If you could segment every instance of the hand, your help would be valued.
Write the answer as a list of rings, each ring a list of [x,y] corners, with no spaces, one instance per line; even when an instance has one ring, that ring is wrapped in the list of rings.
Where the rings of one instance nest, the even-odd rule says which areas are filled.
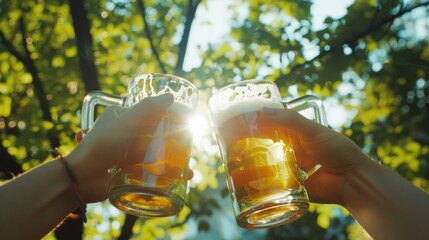
[[[95,202],[107,199],[109,179],[108,169],[125,157],[127,150],[135,138],[139,134],[139,130],[146,121],[159,121],[169,106],[173,103],[174,99],[171,93],[159,96],[146,98],[129,109],[118,107],[109,107],[105,109],[103,113],[97,120],[93,128],[82,139],[81,135],[77,135],[76,140],[82,140],[76,148],[66,157],[72,165],[81,183],[80,188],[82,196],[86,202]],[[188,175],[190,180],[193,177],[192,170]]]
[[[353,141],[345,136],[315,122],[304,117],[295,111],[287,109],[269,109],[265,108],[263,111],[263,117],[267,120],[285,129],[285,131],[292,132],[290,135],[298,165],[302,167],[319,163],[322,167],[307,179],[304,183],[306,189],[312,202],[327,203],[334,203],[343,205],[342,191],[347,181],[354,173],[359,168],[371,160],[367,157]]]

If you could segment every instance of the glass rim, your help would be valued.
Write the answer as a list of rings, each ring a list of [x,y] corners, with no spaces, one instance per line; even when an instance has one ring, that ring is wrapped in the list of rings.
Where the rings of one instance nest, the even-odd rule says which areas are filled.
[[[258,83],[274,85],[277,89],[278,88],[277,84],[275,82],[267,80],[259,79],[248,79],[240,81],[232,83],[231,83],[217,90],[213,95],[217,95],[216,94],[225,90],[228,89],[238,86],[250,83]]]
[[[208,100],[208,107],[211,112],[215,106],[215,108],[216,108],[219,97],[222,97],[222,94],[230,90],[232,90],[237,87],[241,87],[245,86],[249,84],[262,85],[268,85],[266,86],[270,88],[274,87],[279,97],[281,100],[281,96],[280,91],[276,83],[272,81],[261,79],[248,79],[229,84],[219,89],[210,96]]]
[[[211,100],[213,99],[219,94],[227,90],[232,88],[250,83],[255,83],[268,84],[274,86],[278,89],[278,87],[276,83],[268,80],[258,79],[247,79],[245,80],[240,81],[232,83],[231,83],[219,89],[211,95],[208,102],[209,106],[211,105]]]
[[[147,75],[151,75],[154,77],[165,77],[169,79],[177,79],[185,83],[191,87],[197,92],[198,90],[198,88],[190,81],[184,78],[173,74],[165,73],[160,73],[154,72],[156,73],[146,73],[140,74],[134,77],[128,84],[128,85],[132,84],[135,80],[137,78],[141,76]]]

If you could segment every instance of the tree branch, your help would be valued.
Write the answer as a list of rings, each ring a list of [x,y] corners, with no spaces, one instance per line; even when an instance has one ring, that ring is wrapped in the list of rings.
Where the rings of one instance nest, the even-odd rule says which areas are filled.
[[[138,6],[138,8],[142,17],[144,24],[144,30],[147,38],[150,44],[151,48],[152,51],[163,73],[165,73],[167,72],[164,65],[161,60],[157,50],[154,44],[149,26],[149,25],[146,18],[146,12],[145,5],[143,1],[144,0],[137,0]]]
[[[14,156],[11,155],[7,150],[2,143],[1,138],[1,134],[0,136],[0,159],[2,159],[2,161],[0,161],[0,165],[1,179],[11,179],[18,174],[23,172],[22,165],[18,164]],[[14,57],[19,60],[17,61],[24,62],[25,58],[15,49],[13,45],[6,37],[4,33],[3,33],[0,28],[0,43],[1,43],[5,46],[6,50],[14,56]],[[10,109],[14,109],[13,105]],[[6,128],[7,130],[7,125]]]
[[[22,165],[18,164],[14,156],[11,155],[4,146],[3,144],[0,144],[0,160],[1,158],[0,165],[0,179],[11,179],[19,174],[23,172]],[[1,135],[0,138],[0,142],[2,143],[1,139]]]
[[[350,39],[345,41],[341,44],[339,45],[341,46],[345,44],[349,45],[355,42],[369,34],[378,30],[386,24],[391,24],[395,20],[403,15],[412,11],[417,8],[424,6],[428,6],[429,2],[424,2],[411,7],[402,9],[402,10],[397,13],[383,19],[377,23],[370,25],[368,28],[361,32],[356,34],[351,38]],[[331,46],[332,47],[328,50],[322,50],[318,55],[311,59],[304,62],[305,63],[298,64],[292,67],[289,73],[289,74],[294,72],[323,57],[328,54],[336,51],[337,49]]]
[[[127,240],[131,238],[132,236],[132,229],[135,224],[137,217],[132,215],[127,214],[126,217],[124,224],[123,224],[121,232],[119,238],[118,236],[118,240]]]
[[[19,23],[20,30],[22,37],[22,45],[24,48],[25,53],[25,57],[22,59],[24,64],[31,75],[32,75],[33,81],[32,81],[41,106],[43,115],[43,119],[46,121],[52,122],[52,116],[50,112],[50,106],[48,101],[47,101],[45,92],[42,86],[41,80],[38,76],[38,71],[35,65],[34,66],[34,62],[31,58],[31,53],[27,46],[26,39],[25,26],[23,18],[24,17],[20,18]]]
[[[32,77],[32,83],[36,92],[42,111],[42,116],[45,121],[53,122],[52,116],[50,110],[49,102],[47,101],[45,92],[44,92],[41,80],[38,75],[38,71],[31,56],[31,53],[27,46],[25,24],[22,16],[19,20],[19,28],[22,38],[22,45],[24,49],[25,54],[22,54],[17,51],[11,41],[8,40],[3,32],[0,29],[0,42],[6,47],[7,51],[15,57],[19,61],[24,65]],[[15,174],[23,170],[22,168],[15,163],[9,161],[6,165],[10,167],[9,171],[13,174]],[[54,135],[48,133],[48,138],[50,142],[52,148],[58,147],[60,144],[59,139]],[[13,157],[5,151],[4,146],[1,146],[2,150],[2,154],[6,159],[13,160]],[[1,170],[6,170],[2,165]]]
[[[0,41],[6,48],[9,53],[10,53],[21,62],[23,63],[26,61],[24,56],[23,56],[14,48],[13,44],[9,41],[1,30],[0,28]]]
[[[195,14],[199,4],[200,4],[201,0],[189,0],[189,2],[187,14],[184,31],[179,46],[178,60],[176,64],[175,71],[175,73],[178,73],[183,72],[183,67],[185,55],[187,50],[187,46],[191,29],[192,24],[195,17]]]

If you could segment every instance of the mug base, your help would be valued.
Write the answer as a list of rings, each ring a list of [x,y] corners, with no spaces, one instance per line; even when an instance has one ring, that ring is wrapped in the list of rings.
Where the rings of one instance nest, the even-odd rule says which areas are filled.
[[[178,195],[167,190],[150,187],[146,187],[125,185],[126,186],[118,186],[110,190],[109,199],[110,203],[122,211],[135,216],[151,218],[158,217],[166,217],[174,215],[180,212],[184,205],[184,200]]]
[[[288,223],[296,220],[304,215],[307,211],[309,206],[308,201],[304,200],[296,200],[292,202],[278,202],[276,201],[263,204],[247,210],[243,212],[236,217],[237,224],[241,227],[248,229],[260,229],[273,227]]]

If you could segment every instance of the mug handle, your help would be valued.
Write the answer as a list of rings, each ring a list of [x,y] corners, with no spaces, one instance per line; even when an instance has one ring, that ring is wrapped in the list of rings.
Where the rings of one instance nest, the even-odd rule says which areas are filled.
[[[325,109],[322,100],[318,97],[314,95],[304,95],[306,96],[299,97],[290,101],[282,101],[283,105],[287,108],[300,112],[307,109],[313,109],[315,117],[315,121],[321,125],[328,126]],[[318,164],[311,169],[307,171],[301,169],[302,180],[305,180],[320,168],[322,165]]]
[[[95,121],[94,116],[95,106],[99,104],[107,107],[112,105],[119,106],[123,106],[124,99],[120,97],[110,94],[105,93],[101,91],[95,91],[88,93],[85,97],[83,101],[82,109],[81,124],[81,129],[82,137],[85,137],[86,131],[93,127]]]

